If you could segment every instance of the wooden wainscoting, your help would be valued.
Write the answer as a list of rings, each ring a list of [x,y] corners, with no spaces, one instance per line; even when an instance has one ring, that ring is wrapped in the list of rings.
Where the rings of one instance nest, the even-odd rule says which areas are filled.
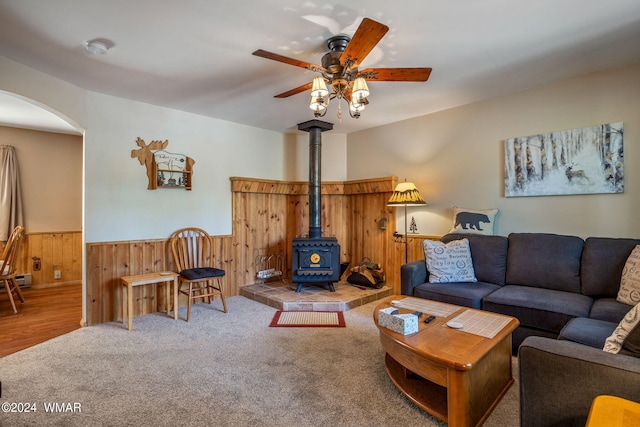
[[[139,241],[127,241],[92,243],[87,243],[87,325],[119,320],[122,320],[122,286],[119,278],[124,276],[171,270],[175,271],[168,238]],[[226,270],[227,274],[223,279],[224,292],[225,296],[238,295],[238,291],[228,256],[231,249],[231,236],[214,236],[215,264]],[[140,286],[134,288],[134,314],[138,315],[157,311],[164,309],[164,299],[163,286],[159,292],[155,286]]]
[[[32,287],[36,289],[77,282],[82,280],[82,262],[83,258],[82,243],[82,231],[48,232],[31,233],[27,232],[21,250],[17,267],[19,274],[28,273],[32,275]],[[33,257],[40,258],[40,270],[34,270]],[[61,274],[60,279],[54,279],[54,270],[59,270]]]
[[[257,261],[259,254],[276,253],[281,256],[284,278],[291,278],[291,263],[292,241],[296,236],[304,236],[308,233],[309,217],[308,182],[288,182],[236,177],[231,177],[232,203],[232,236],[214,236],[216,248],[216,263],[227,272],[224,280],[225,296],[239,295],[240,287],[255,283],[260,266]],[[381,263],[386,272],[387,284],[393,288],[394,293],[400,293],[400,267],[405,261],[405,247],[403,242],[396,242],[393,237],[397,208],[386,205],[397,183],[397,176],[371,179],[340,182],[326,182],[322,184],[321,218],[323,235],[337,237],[341,247],[341,261],[349,261],[356,266],[364,256]],[[87,244],[87,324],[93,324],[121,319],[121,286],[119,278],[123,276],[174,269],[166,238],[155,240],[91,243]],[[164,294],[149,286],[134,288],[135,315],[161,310],[164,303]],[[409,260],[423,259],[422,238],[415,236],[409,238]],[[380,228],[381,218],[386,218],[388,226],[384,229]]]
[[[243,284],[254,284],[259,267],[255,262],[257,255],[270,252],[277,253],[283,258],[284,277],[291,278],[291,257],[292,239],[308,234],[309,217],[308,182],[287,182],[231,177],[233,208],[233,237],[235,242],[239,280]],[[395,224],[395,208],[386,205],[397,182],[397,176],[341,182],[322,182],[321,218],[323,235],[337,237],[341,248],[341,261],[349,261],[355,266],[364,256],[381,263],[387,272],[388,283],[399,293],[399,266],[404,260],[404,246],[395,243],[393,239],[393,227],[389,224]],[[387,229],[379,228],[380,218],[387,218]]]

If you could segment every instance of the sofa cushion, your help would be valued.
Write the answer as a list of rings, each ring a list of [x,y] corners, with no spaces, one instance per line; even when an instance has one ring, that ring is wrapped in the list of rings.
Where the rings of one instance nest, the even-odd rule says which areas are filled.
[[[464,239],[453,241],[446,244],[442,242],[425,239],[423,242],[427,270],[429,274],[428,279],[429,283],[470,282],[476,282],[471,254],[468,240]]]
[[[506,264],[508,241],[505,236],[491,236],[455,233],[446,235],[441,238],[442,242],[447,243],[453,240],[458,240],[464,238],[468,239],[474,268],[475,275],[478,281],[497,284],[501,286],[505,285]]]
[[[593,300],[590,297],[574,293],[526,286],[512,285],[506,285],[486,296],[483,300],[482,308],[486,310],[516,317],[522,325],[558,333],[568,321],[575,317],[588,317]]]
[[[550,289],[569,292],[580,293],[580,262],[584,242],[580,237],[541,233],[513,233],[508,236],[509,244],[507,258],[506,283],[511,284]]]
[[[558,339],[568,340],[592,347],[597,348],[603,348],[605,341],[617,327],[618,323],[614,322],[610,322],[588,318],[573,318],[563,328],[559,334]]]
[[[481,309],[482,302],[482,298],[501,287],[495,284],[483,282],[476,282],[474,283],[464,282],[462,283],[425,283],[414,288],[414,296],[436,301],[458,305],[477,309]]]
[[[629,335],[640,323],[640,303],[632,308],[618,325],[611,335],[606,340],[603,349],[606,352],[618,354],[621,351]],[[632,337],[637,337],[637,334],[633,334]]]
[[[582,293],[594,297],[616,297],[619,290],[623,268],[631,252],[635,246],[640,244],[640,239],[606,238],[590,237],[585,240],[582,256],[581,269],[581,279]]]
[[[614,298],[599,298],[595,299],[590,311],[589,318],[611,322],[618,324],[620,322],[633,306],[619,302]]]
[[[640,300],[640,245],[637,245],[632,251],[626,261],[622,272],[621,279],[620,288],[617,294],[617,300],[622,303],[636,305]]]
[[[479,210],[454,207],[453,226],[449,233],[465,233],[487,235],[493,235],[495,228],[495,218],[499,211],[498,209],[491,209]]]

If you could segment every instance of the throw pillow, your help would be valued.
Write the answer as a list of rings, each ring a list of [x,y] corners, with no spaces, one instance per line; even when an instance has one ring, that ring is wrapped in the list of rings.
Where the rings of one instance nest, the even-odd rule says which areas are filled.
[[[640,245],[636,245],[629,256],[622,271],[621,282],[617,297],[617,301],[630,305],[634,305],[640,302]]]
[[[616,328],[610,337],[606,339],[603,349],[606,352],[618,354],[623,347],[630,334],[640,322],[640,304],[637,304],[628,312]]]
[[[494,209],[478,210],[454,207],[454,219],[453,226],[449,233],[467,233],[489,235],[494,235],[495,219],[499,211],[498,209]]]
[[[638,322],[634,328],[628,333],[627,337],[623,343],[623,347],[622,351],[626,354],[633,355],[640,358],[640,322]]]
[[[446,244],[441,242],[424,239],[423,244],[425,255],[426,267],[429,274],[429,283],[436,283],[461,282],[476,282],[469,243],[468,239],[465,238],[452,241]]]

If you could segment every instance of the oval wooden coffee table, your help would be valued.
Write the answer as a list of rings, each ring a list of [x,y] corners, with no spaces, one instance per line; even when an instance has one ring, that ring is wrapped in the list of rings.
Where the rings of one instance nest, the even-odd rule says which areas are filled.
[[[383,300],[376,308],[373,316],[380,333],[381,343],[386,352],[385,361],[388,374],[399,390],[425,411],[448,423],[452,427],[481,425],[514,382],[512,374],[512,352],[511,334],[520,323],[516,318],[489,312],[406,296],[394,296]],[[394,305],[402,314],[417,311],[424,313],[419,319],[419,332],[409,335],[403,335],[378,325],[378,310],[392,306],[392,300],[399,301]],[[445,324],[453,320],[464,325],[461,329],[454,329]],[[422,322],[430,315],[436,315],[435,320],[428,324]]]

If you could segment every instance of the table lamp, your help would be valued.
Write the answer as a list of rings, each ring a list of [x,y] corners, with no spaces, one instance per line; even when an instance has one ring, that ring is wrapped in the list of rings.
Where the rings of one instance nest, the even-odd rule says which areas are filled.
[[[414,206],[419,205],[426,205],[425,201],[420,193],[414,183],[409,182],[405,182],[399,183],[394,190],[393,193],[387,203],[387,206],[404,206],[404,221],[405,259],[406,264],[408,261],[408,251],[407,228],[407,206],[410,205]]]

